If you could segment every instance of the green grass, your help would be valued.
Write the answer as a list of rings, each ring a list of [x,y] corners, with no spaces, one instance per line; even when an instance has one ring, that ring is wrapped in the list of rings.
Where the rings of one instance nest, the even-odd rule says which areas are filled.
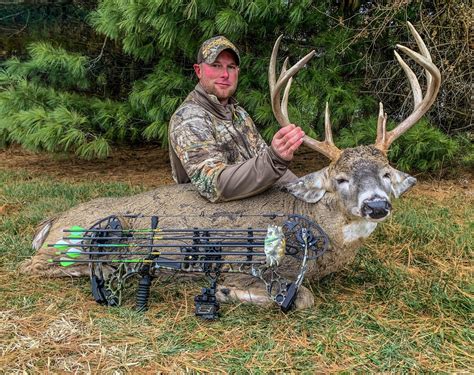
[[[0,218],[0,343],[2,372],[21,371],[32,372],[95,372],[99,373],[213,371],[265,373],[272,372],[470,372],[474,367],[472,318],[473,306],[472,292],[473,206],[469,195],[452,193],[441,199],[415,194],[395,202],[395,212],[392,218],[380,226],[360,251],[355,263],[349,269],[310,285],[316,297],[316,305],[313,309],[282,314],[277,308],[266,309],[244,305],[223,305],[221,319],[211,323],[194,318],[192,297],[199,292],[201,284],[165,282],[153,284],[150,310],[143,315],[132,310],[133,300],[119,308],[102,307],[93,302],[86,279],[40,279],[17,273],[19,262],[33,254],[30,243],[36,224],[81,202],[101,196],[120,196],[141,192],[143,188],[120,184],[60,182],[45,178],[34,178],[27,173],[2,171],[0,205],[4,207],[4,214]]]

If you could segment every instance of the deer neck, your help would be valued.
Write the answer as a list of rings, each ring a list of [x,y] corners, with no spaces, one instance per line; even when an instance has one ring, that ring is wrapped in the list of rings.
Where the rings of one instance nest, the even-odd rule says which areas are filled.
[[[369,236],[374,231],[377,226],[377,222],[371,222],[364,219],[345,215],[338,206],[335,196],[331,193],[326,193],[324,197],[317,203],[308,203],[295,198],[291,200],[291,207],[287,207],[293,212],[310,217],[313,221],[320,225],[327,234],[333,243],[337,246],[345,246],[353,244],[358,244]]]

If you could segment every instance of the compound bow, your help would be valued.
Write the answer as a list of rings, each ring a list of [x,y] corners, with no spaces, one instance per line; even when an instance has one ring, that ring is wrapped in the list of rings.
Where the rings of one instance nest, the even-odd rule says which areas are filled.
[[[150,228],[129,229],[130,221],[147,216],[141,215],[111,215],[96,222],[88,230],[77,226],[63,231],[68,234],[59,243],[48,245],[58,249],[57,255],[64,255],[68,258],[50,259],[51,262],[67,266],[82,262],[89,264],[92,294],[98,303],[110,306],[119,306],[122,302],[122,294],[127,280],[136,274],[140,277],[136,297],[136,308],[140,311],[147,310],[152,279],[160,269],[167,269],[179,272],[198,272],[206,274],[211,284],[209,288],[203,288],[202,293],[195,297],[196,315],[206,319],[214,319],[218,317],[219,304],[216,298],[217,285],[220,274],[234,272],[249,274],[263,280],[270,297],[286,312],[291,309],[304,277],[309,262],[323,255],[327,250],[329,242],[328,237],[318,224],[301,215],[263,214],[262,216],[272,219],[276,217],[286,217],[283,225],[270,234],[271,225],[267,228],[224,229],[212,228],[194,228],[190,229],[158,227],[159,216],[150,216]],[[300,261],[300,270],[295,280],[291,281],[281,276],[276,270],[284,255],[288,255]],[[85,254],[86,260],[79,257]]]

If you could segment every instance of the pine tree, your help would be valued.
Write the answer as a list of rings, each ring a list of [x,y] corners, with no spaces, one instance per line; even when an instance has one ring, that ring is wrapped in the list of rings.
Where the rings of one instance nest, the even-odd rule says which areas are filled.
[[[321,112],[327,100],[333,104],[333,117],[335,124],[341,124],[350,120],[357,111],[363,113],[375,103],[369,98],[362,98],[357,95],[360,82],[355,79],[351,85],[344,84],[348,74],[354,76],[351,67],[343,68],[345,62],[349,63],[355,54],[350,48],[340,53],[343,40],[349,36],[347,31],[334,32],[335,22],[325,14],[330,8],[330,1],[320,2],[307,0],[295,1],[240,1],[232,0],[216,2],[212,0],[137,2],[107,0],[100,2],[98,9],[91,14],[91,21],[96,29],[110,38],[123,43],[124,51],[145,62],[155,61],[153,72],[140,81],[136,82],[130,96],[130,103],[137,112],[146,114],[145,119],[150,122],[142,134],[148,139],[158,139],[166,144],[167,124],[170,116],[196,82],[193,72],[190,68],[195,60],[197,50],[202,42],[211,36],[222,34],[234,41],[242,50],[241,75],[237,99],[252,114],[266,138],[270,139],[278,127],[273,117],[269,100],[267,74],[269,55],[276,37],[281,33],[285,35],[280,62],[285,54],[290,55],[290,61],[295,61],[315,47],[321,49],[320,58],[313,61],[299,76],[293,86],[292,99],[289,110],[292,120],[302,125],[308,134],[315,136],[322,125]]]
[[[400,105],[400,97],[388,96],[379,90],[372,95],[360,93],[374,90],[380,82],[371,79],[371,72],[388,67],[387,71],[400,71],[392,52],[395,43],[407,41],[405,21],[407,15],[416,22],[421,8],[424,13],[429,5],[409,4],[393,5],[368,1],[262,0],[100,0],[97,4],[85,1],[79,5],[81,17],[90,10],[83,28],[89,32],[87,48],[77,48],[73,29],[68,31],[68,37],[60,36],[57,42],[35,41],[29,44],[25,54],[5,61],[0,71],[0,143],[15,142],[31,149],[55,152],[75,152],[79,157],[91,158],[107,156],[114,145],[124,142],[158,142],[166,148],[168,121],[174,111],[196,82],[192,68],[200,44],[212,35],[225,35],[241,49],[241,73],[237,98],[254,119],[268,141],[279,128],[272,114],[268,91],[267,68],[273,44],[278,35],[284,35],[279,58],[279,67],[286,55],[292,64],[313,48],[317,54],[296,77],[290,96],[289,113],[292,121],[301,125],[308,134],[317,138],[322,132],[325,101],[330,103],[332,122],[336,132],[367,120],[377,109],[377,99],[383,99],[388,110],[401,110],[395,116],[402,116],[410,108]],[[352,132],[341,132],[341,141]],[[64,17],[64,11],[50,12]]]

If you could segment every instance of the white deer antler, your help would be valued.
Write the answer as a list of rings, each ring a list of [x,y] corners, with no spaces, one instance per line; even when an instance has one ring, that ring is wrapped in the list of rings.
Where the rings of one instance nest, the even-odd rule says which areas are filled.
[[[272,108],[275,118],[282,127],[286,126],[290,123],[287,109],[289,92],[293,76],[314,56],[315,52],[314,50],[309,53],[300,60],[293,66],[287,70],[288,57],[285,60],[279,77],[276,81],[276,59],[282,35],[281,35],[275,43],[271,57],[269,68],[269,80]],[[325,121],[325,139],[322,143],[308,136],[304,137],[303,141],[306,146],[321,153],[332,160],[337,160],[341,152],[335,145],[333,141],[329,116],[328,104],[326,102]],[[280,103],[280,91],[284,85],[286,85],[282,99]]]
[[[418,53],[408,48],[401,45],[396,45],[399,49],[409,56],[419,64],[425,68],[427,83],[426,93],[424,97],[417,78],[415,74],[395,50],[394,52],[396,57],[406,74],[412,89],[414,100],[414,109],[412,113],[392,130],[387,132],[386,127],[387,116],[384,112],[382,103],[379,104],[379,112],[377,128],[377,137],[374,146],[386,154],[390,146],[395,140],[409,129],[427,112],[434,102],[439,91],[441,80],[441,75],[438,68],[432,62],[431,56],[423,40],[410,22],[408,22],[409,28],[416,41],[421,53]]]

